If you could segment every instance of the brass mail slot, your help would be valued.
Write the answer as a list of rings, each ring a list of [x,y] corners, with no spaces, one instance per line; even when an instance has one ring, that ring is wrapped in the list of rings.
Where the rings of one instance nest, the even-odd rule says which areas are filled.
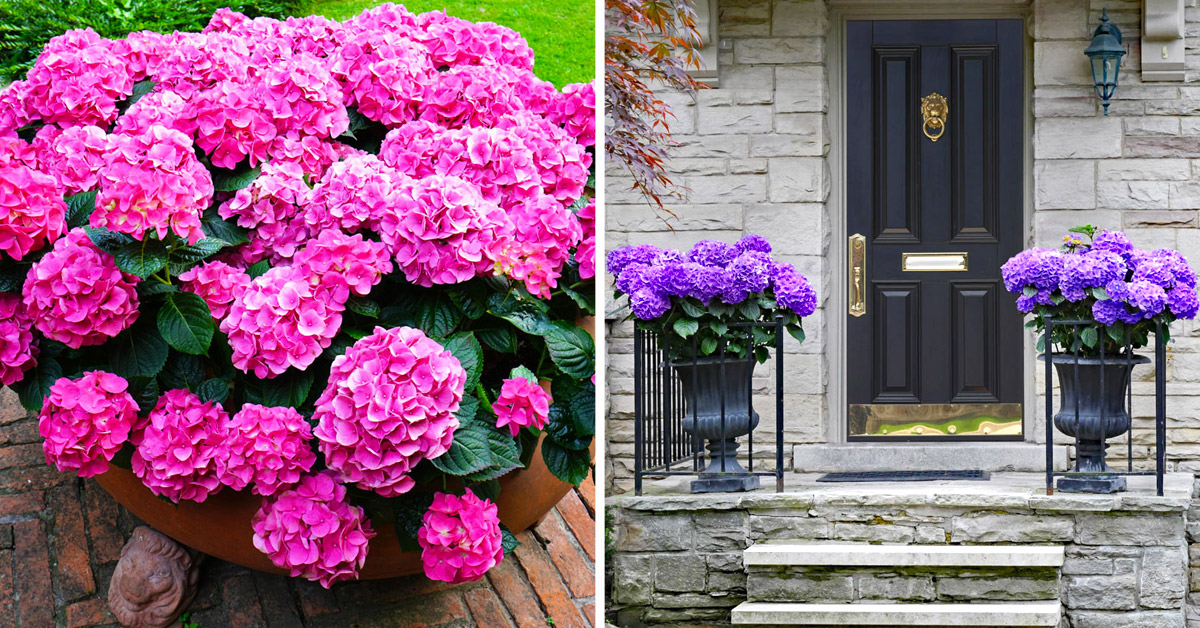
[[[968,270],[968,254],[964,252],[950,252],[946,253],[902,253],[902,271],[909,272],[960,272]]]
[[[1022,403],[969,403],[965,404],[850,404],[848,414],[849,436],[893,437],[904,438],[939,436],[977,437],[1021,435],[1023,431],[1022,414]]]

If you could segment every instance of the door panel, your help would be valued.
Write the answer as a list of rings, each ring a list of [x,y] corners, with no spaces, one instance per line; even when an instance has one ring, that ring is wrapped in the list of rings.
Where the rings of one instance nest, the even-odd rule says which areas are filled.
[[[847,23],[847,234],[865,234],[865,261],[858,271],[866,303],[865,312],[847,313],[849,432],[850,439],[973,438],[1021,438],[1023,382],[1021,319],[1000,281],[1000,264],[1021,249],[1023,224],[1024,86],[1023,28],[1021,20],[851,21]],[[948,112],[941,136],[923,131],[922,99],[935,93],[945,97]]]

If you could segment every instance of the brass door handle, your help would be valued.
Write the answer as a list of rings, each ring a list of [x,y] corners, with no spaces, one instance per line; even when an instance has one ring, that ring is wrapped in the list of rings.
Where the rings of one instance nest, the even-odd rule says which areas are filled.
[[[921,111],[923,118],[922,132],[932,141],[936,142],[943,135],[948,114],[948,103],[945,97],[936,92],[933,92],[921,99]]]
[[[866,258],[865,239],[863,235],[857,233],[849,236],[849,249],[848,253],[849,263],[849,315],[861,318],[866,312],[865,267]]]

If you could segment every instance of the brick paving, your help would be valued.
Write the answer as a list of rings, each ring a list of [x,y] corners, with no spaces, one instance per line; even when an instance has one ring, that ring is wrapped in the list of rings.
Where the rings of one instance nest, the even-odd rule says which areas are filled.
[[[595,615],[595,487],[591,477],[579,489],[568,494],[539,524],[517,536],[523,545],[482,580],[455,586],[428,581],[422,576],[338,584],[330,591],[308,582],[256,572],[211,558],[203,564],[200,590],[190,612],[199,628],[458,628],[478,625],[489,628],[593,628]],[[58,472],[44,464],[35,420],[26,417],[10,390],[0,388],[0,628],[48,628],[117,627],[106,603],[107,586],[125,540],[139,522],[94,482]]]

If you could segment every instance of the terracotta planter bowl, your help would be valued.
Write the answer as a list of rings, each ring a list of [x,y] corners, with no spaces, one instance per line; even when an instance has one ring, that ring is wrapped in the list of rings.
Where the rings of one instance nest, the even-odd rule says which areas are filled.
[[[110,465],[109,470],[94,479],[119,503],[150,526],[184,545],[208,555],[249,568],[270,573],[287,574],[253,546],[251,520],[261,505],[261,498],[246,491],[236,493],[225,489],[201,503],[185,501],[175,505],[158,498],[130,471]],[[497,504],[501,521],[516,534],[538,522],[572,487],[554,476],[545,465],[538,447],[528,469],[515,470],[500,479],[501,493]],[[403,552],[391,524],[376,528],[360,579],[383,579],[423,573],[419,552]],[[582,317],[575,322],[594,336],[595,317]]]
[[[175,505],[158,498],[130,471],[110,465],[110,470],[94,479],[118,502],[149,525],[184,545],[214,557],[252,569],[279,574],[288,573],[273,564],[268,557],[253,546],[251,520],[261,505],[261,498],[250,493],[225,490],[200,503],[185,501]],[[539,452],[535,453],[530,468],[513,472],[500,479],[501,493],[498,504],[500,518],[515,534],[534,524],[570,490],[571,486],[557,479],[546,467]],[[377,535],[371,542],[366,562],[360,574],[360,579],[382,579],[421,573],[422,569],[419,552],[403,552],[391,525],[376,527]]]

